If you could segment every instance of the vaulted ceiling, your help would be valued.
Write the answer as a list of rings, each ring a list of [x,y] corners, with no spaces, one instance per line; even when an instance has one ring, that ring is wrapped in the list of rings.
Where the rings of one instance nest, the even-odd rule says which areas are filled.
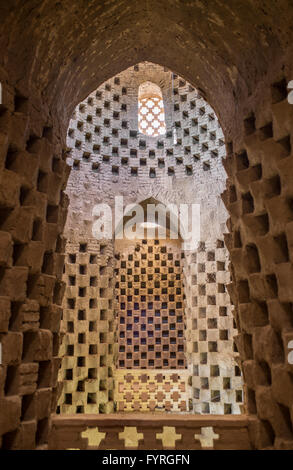
[[[289,0],[138,0],[64,0],[60,1],[44,0],[0,0],[0,75],[11,82],[24,94],[40,92],[43,100],[53,112],[57,114],[65,126],[75,105],[107,79],[135,63],[146,60],[161,64],[178,73],[202,91],[203,95],[216,110],[225,129],[228,134],[236,118],[239,107],[249,107],[249,102],[258,90],[266,87],[268,77],[278,73],[284,63],[291,64],[290,53],[293,37],[293,10]]]

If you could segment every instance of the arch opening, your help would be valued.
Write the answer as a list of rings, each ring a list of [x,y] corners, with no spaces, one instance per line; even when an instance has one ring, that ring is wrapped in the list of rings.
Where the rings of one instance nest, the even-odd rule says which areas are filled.
[[[67,145],[70,150],[68,162],[72,168],[67,191],[70,200],[69,214],[65,231],[67,239],[64,281],[67,285],[63,303],[66,334],[61,350],[65,355],[59,376],[60,380],[66,375],[66,363],[77,361],[77,366],[72,367],[69,382],[65,382],[58,406],[58,413],[97,413],[145,411],[163,411],[168,413],[239,414],[243,402],[241,373],[235,361],[237,354],[232,338],[237,332],[226,287],[230,279],[228,268],[229,256],[224,246],[224,234],[227,215],[219,196],[224,187],[225,176],[221,161],[225,154],[224,136],[214,111],[193,87],[181,77],[162,67],[145,61],[120,73],[102,85],[77,106],[68,128]],[[165,109],[165,133],[161,135],[141,135],[137,115],[139,100],[160,93]],[[182,238],[181,210],[198,205],[201,211],[199,238],[191,250]],[[94,207],[106,202],[112,210],[112,239],[94,239],[92,232]],[[138,218],[141,210],[141,222],[135,224],[136,236],[126,230],[134,215]],[[84,341],[83,352],[73,344],[79,338]],[[165,220],[166,230],[163,239],[158,236]],[[74,349],[73,357],[69,358],[66,351],[69,345]],[[156,214],[150,221],[148,207],[152,207]],[[124,209],[117,209],[118,201]]]

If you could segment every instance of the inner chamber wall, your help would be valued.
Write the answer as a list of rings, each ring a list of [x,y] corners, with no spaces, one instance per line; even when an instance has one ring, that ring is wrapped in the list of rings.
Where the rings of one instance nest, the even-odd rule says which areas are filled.
[[[241,374],[236,362],[238,355],[232,338],[237,332],[233,316],[233,310],[226,287],[230,283],[229,258],[224,242],[227,214],[220,197],[225,185],[225,173],[221,162],[225,154],[224,136],[214,111],[194,88],[177,75],[162,67],[151,63],[141,63],[117,75],[97,89],[76,108],[68,129],[68,162],[72,169],[67,188],[70,204],[65,233],[67,239],[64,278],[66,289],[63,304],[63,342],[60,353],[63,358],[59,378],[63,385],[57,411],[61,413],[99,413],[119,411],[155,410],[220,414],[239,414],[243,400]],[[117,195],[124,196],[124,204],[135,203],[152,197],[164,203],[199,203],[201,208],[201,234],[198,249],[193,252],[179,252],[183,291],[185,360],[183,370],[170,364],[170,368],[140,369],[132,363],[130,368],[119,367],[119,324],[121,316],[121,306],[118,302],[122,268],[119,261],[128,256],[128,251],[118,250],[113,240],[96,240],[92,234],[92,209],[98,203],[108,203],[112,208]],[[138,92],[140,84],[149,81],[160,86],[164,103],[166,134],[156,137],[146,136],[138,131]],[[132,296],[134,287],[126,287],[126,296]],[[126,395],[130,385],[137,395]],[[159,289],[164,288],[162,280]]]

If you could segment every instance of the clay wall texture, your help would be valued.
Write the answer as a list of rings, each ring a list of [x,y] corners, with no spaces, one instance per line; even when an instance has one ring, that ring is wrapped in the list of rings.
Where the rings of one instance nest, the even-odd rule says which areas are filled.
[[[56,145],[52,130],[39,115],[34,121],[29,118],[28,100],[20,96],[13,89],[9,89],[9,102],[0,106],[1,161],[0,202],[1,223],[0,234],[1,243],[0,266],[0,332],[1,352],[0,379],[0,436],[1,446],[8,449],[47,448],[51,422],[51,414],[56,410],[58,395],[57,377],[61,359],[59,355],[60,335],[60,323],[62,315],[62,300],[65,286],[62,280],[64,259],[65,241],[63,236],[68,200],[63,191],[66,185],[67,176],[65,156],[60,145]]]
[[[62,280],[65,248],[63,234],[69,198],[64,193],[68,176],[65,151],[68,124],[74,108],[94,90],[126,68],[146,60],[167,67],[179,74],[196,87],[217,113],[225,136],[227,154],[224,163],[228,178],[224,199],[230,218],[225,243],[230,253],[232,284],[228,291],[235,307],[233,313],[239,333],[237,343],[245,386],[246,408],[251,424],[249,437],[252,447],[259,449],[293,449],[292,412],[292,365],[288,361],[288,345],[293,332],[292,315],[293,294],[292,285],[292,139],[293,109],[288,100],[288,84],[293,76],[292,32],[293,10],[290,0],[277,0],[273,2],[239,0],[228,5],[222,0],[212,2],[140,1],[81,2],[65,0],[56,4],[28,0],[24,2],[2,2],[0,37],[0,81],[2,85],[2,101],[0,107],[0,182],[1,276],[0,280],[2,364],[0,368],[0,424],[1,446],[6,449],[47,448],[51,429],[51,417],[57,407],[61,306],[65,287]],[[192,177],[184,178],[187,200],[193,201]],[[66,431],[70,446],[73,436],[67,428],[61,429],[58,440]],[[223,428],[228,420],[221,420],[216,432]],[[213,185],[205,190],[212,194]]]

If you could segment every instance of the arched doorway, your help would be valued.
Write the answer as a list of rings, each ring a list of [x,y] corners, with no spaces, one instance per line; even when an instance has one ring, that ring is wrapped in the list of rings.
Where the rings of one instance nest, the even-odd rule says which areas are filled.
[[[243,403],[242,380],[240,370],[235,360],[238,352],[232,340],[237,331],[226,286],[230,281],[228,253],[224,246],[226,212],[220,198],[225,178],[221,158],[225,155],[224,136],[214,111],[193,87],[181,77],[155,64],[144,62],[130,68],[109,80],[78,105],[69,126],[67,143],[71,149],[68,160],[73,169],[68,183],[69,213],[65,234],[68,238],[64,280],[67,286],[63,304],[65,337],[62,349],[64,356],[59,378],[63,383],[63,391],[59,401],[58,413],[107,413],[116,411],[165,411],[204,414],[239,414]],[[160,83],[165,114],[166,129],[164,134],[147,135],[140,130],[139,100],[158,89]],[[160,240],[155,229],[150,237],[143,231],[136,240],[126,228],[137,205],[143,213],[146,224],[150,223],[148,208],[162,209],[162,218],[158,212],[157,218],[167,223],[166,232]],[[113,207],[108,215],[117,226],[116,213],[119,201],[122,206],[122,220],[115,233],[115,238],[95,240],[93,234],[95,207],[99,202]],[[200,206],[198,239],[192,248],[181,238],[181,211],[189,205]],[[114,285],[117,289],[118,305],[114,305]],[[91,266],[90,259],[95,256],[96,266]],[[174,220],[170,203],[177,214]],[[145,86],[151,83],[151,90]]]

